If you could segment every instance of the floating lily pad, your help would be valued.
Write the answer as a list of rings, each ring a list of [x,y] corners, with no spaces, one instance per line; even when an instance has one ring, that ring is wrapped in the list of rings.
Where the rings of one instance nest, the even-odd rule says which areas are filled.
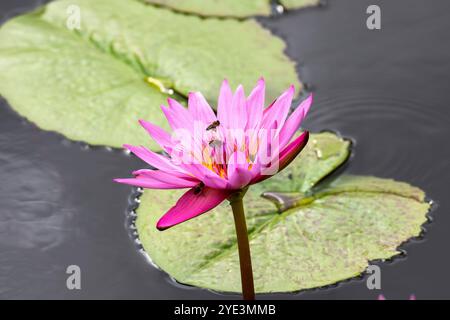
[[[201,91],[214,105],[222,78],[227,77],[234,87],[240,83],[251,89],[261,75],[268,79],[267,101],[271,101],[291,84],[300,87],[294,64],[284,55],[285,43],[252,20],[241,21],[218,19],[205,19],[175,13],[169,10],[156,8],[137,1],[107,0],[65,0],[52,2],[35,12],[12,19],[0,28],[0,92],[15,110],[43,129],[57,131],[74,140],[80,140],[96,145],[107,145],[119,147],[124,143],[149,145],[157,149],[136,122],[141,118],[165,127],[166,123],[159,108],[168,96],[165,89],[171,88],[182,99],[191,91]],[[71,30],[67,26],[69,19],[76,19],[76,12],[80,12],[80,28]]]
[[[361,176],[342,176],[330,182],[322,183],[316,188],[305,190],[305,186],[315,185],[323,176],[327,175],[348,158],[349,143],[329,133],[310,135],[315,144],[308,144],[307,148],[284,172],[250,188],[245,198],[245,205],[253,264],[256,292],[288,292],[327,285],[356,276],[364,271],[370,260],[389,258],[399,253],[396,248],[403,242],[420,234],[429,206],[425,201],[423,191],[408,184],[387,179]],[[160,216],[175,203],[184,191],[152,191],[144,191],[138,211],[137,226],[140,239],[146,251],[156,264],[181,283],[228,292],[240,292],[240,276],[233,217],[228,204],[224,203],[211,212],[162,232],[157,230],[155,226]],[[315,162],[308,159],[316,154],[319,148],[327,157],[316,156]],[[262,198],[262,193],[272,201]],[[320,172],[311,176],[310,171]]]

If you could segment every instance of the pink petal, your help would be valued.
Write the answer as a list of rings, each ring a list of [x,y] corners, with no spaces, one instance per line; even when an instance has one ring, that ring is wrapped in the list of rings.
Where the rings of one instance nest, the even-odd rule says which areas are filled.
[[[280,158],[279,163],[280,161],[279,171],[283,170],[286,167],[292,162],[303,149],[306,145],[308,141],[309,137],[309,132],[305,131],[298,137],[282,150],[280,154]]]
[[[161,170],[175,172],[182,172],[181,168],[171,163],[170,159],[166,157],[149,150],[143,146],[139,147],[125,144],[124,147],[129,150],[138,157],[153,167]]]
[[[196,188],[191,189],[184,194],[170,210],[161,217],[157,224],[157,228],[160,230],[164,230],[178,224],[193,218],[210,210],[217,206],[227,198],[228,198],[233,191],[215,189],[206,187],[203,187],[200,191]]]
[[[188,96],[188,108],[191,115],[194,120],[200,121],[207,125],[209,125],[217,120],[217,119],[212,109],[202,94],[198,92],[193,93],[191,92]]]
[[[139,122],[144,129],[146,130],[156,143],[160,145],[166,152],[170,152],[173,143],[172,142],[171,135],[165,131],[161,128],[151,123],[141,119]]]
[[[239,85],[232,99],[231,110],[231,123],[229,123],[229,128],[238,129],[245,129],[247,121],[247,114],[246,99],[243,87],[242,85]]]
[[[180,189],[189,187],[191,186],[180,186],[167,183],[156,180],[154,180],[143,178],[128,178],[124,179],[114,179],[114,181],[120,183],[139,187],[151,189]]]
[[[294,96],[295,90],[294,86],[291,85],[289,89],[282,94],[272,105],[264,110],[263,114],[263,118],[261,127],[268,128],[273,121],[278,121],[279,127],[283,127],[291,105],[293,96]]]
[[[258,162],[264,165],[269,164],[273,158],[278,158],[279,154],[279,144],[278,137],[279,131],[278,127],[278,123],[275,119],[270,125],[271,126],[267,128],[263,128],[259,131],[258,136],[260,147],[258,150]]]
[[[247,112],[248,116],[247,125],[247,129],[251,129],[255,128],[260,122],[262,118],[264,108],[265,98],[265,82],[263,78],[260,78],[256,86],[250,94],[247,100]]]
[[[311,94],[308,98],[300,103],[300,104],[286,121],[283,128],[281,129],[280,136],[280,147],[284,147],[292,138],[297,130],[298,130],[300,126],[302,121],[308,112],[312,104],[313,100],[313,95]]]
[[[238,151],[232,154],[229,160],[228,165],[227,171],[228,181],[228,189],[239,189],[248,185],[252,178],[252,172],[248,170],[249,165],[246,159],[245,153]]]
[[[180,118],[184,120],[182,121],[191,124],[194,120],[188,110],[188,109],[183,106],[177,101],[171,98],[167,98],[167,102],[169,105],[170,110]]]
[[[161,108],[166,117],[169,124],[173,130],[184,129],[188,130],[192,130],[194,121],[191,115],[186,108],[179,103],[175,100],[171,98],[167,99],[169,107],[163,106],[162,104]]]
[[[229,85],[228,81],[225,79],[222,84],[218,100],[217,114],[217,118],[223,126],[227,127],[231,124],[232,114],[231,103],[232,105],[233,94]]]
[[[252,166],[251,170],[250,170],[252,178],[248,184],[249,185],[255,183],[253,182],[256,178],[256,177],[260,175],[261,173],[261,164],[257,162],[255,162]]]
[[[291,163],[306,145],[308,141],[309,137],[309,132],[305,131],[303,134],[298,137],[282,150],[279,156],[278,167],[278,172],[282,171],[285,168]],[[271,176],[269,175],[258,174],[255,178],[252,179],[251,184],[257,183],[267,179]]]
[[[192,122],[188,122],[184,116],[180,113],[171,108],[165,107],[166,106],[161,106],[161,108],[163,112],[166,117],[169,124],[173,131],[180,130],[178,129],[183,129],[190,130],[191,126],[192,126]]]
[[[167,172],[160,170],[141,169],[133,172],[137,179],[148,179],[157,180],[161,182],[181,187],[190,187],[194,186],[200,182],[198,179],[193,176],[180,173]]]
[[[227,182],[226,180],[222,178],[214,172],[210,170],[201,164],[191,163],[193,164],[182,164],[182,167],[193,175],[199,180],[203,182],[208,187],[220,189],[226,188]]]

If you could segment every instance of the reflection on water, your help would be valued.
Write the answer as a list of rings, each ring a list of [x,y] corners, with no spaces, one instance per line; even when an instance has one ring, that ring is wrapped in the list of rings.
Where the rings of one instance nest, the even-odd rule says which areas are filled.
[[[307,125],[313,128],[335,128],[342,133],[350,135],[356,134],[356,153],[354,170],[363,173],[406,180],[416,184],[425,185],[431,184],[438,177],[450,169],[450,161],[445,160],[448,156],[449,148],[447,141],[450,131],[448,125],[450,121],[450,115],[439,111],[433,106],[405,99],[387,98],[382,95],[351,95],[347,94],[331,93],[330,98],[318,96],[315,107],[311,110]],[[367,168],[367,164],[370,164],[370,172],[363,172],[361,167]],[[430,155],[434,163],[430,166]]]
[[[0,159],[0,165],[2,169],[2,182],[0,186],[0,202],[2,206],[2,211],[0,229],[0,237],[4,246],[16,249],[37,249],[46,250],[61,244],[69,233],[70,234],[73,215],[70,208],[61,208],[60,204],[65,202],[60,188],[61,182],[58,172],[50,168],[32,163],[31,154],[24,153],[20,155],[16,154],[11,158],[6,155]]]

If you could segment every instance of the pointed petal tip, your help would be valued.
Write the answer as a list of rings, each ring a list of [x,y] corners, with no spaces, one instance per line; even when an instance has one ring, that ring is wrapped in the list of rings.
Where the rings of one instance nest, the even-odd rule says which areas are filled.
[[[152,123],[143,119],[139,119],[138,121],[141,126],[145,128],[147,126],[155,126]]]
[[[167,100],[168,105],[171,106],[175,101],[176,103],[176,100],[170,97],[168,97]]]
[[[302,101],[300,105],[302,105],[303,113],[303,117],[305,117],[309,111],[313,103],[314,97],[312,93],[303,101]]]
[[[292,162],[303,149],[307,144],[309,139],[309,131],[306,130],[286,147],[283,150],[280,154],[280,164],[279,171],[283,170],[286,167]]]
[[[309,131],[307,130],[306,129],[302,135],[302,137],[303,135],[305,139],[308,140],[309,138]]]
[[[229,82],[227,78],[224,78],[224,80],[222,82],[220,89],[221,93],[223,91],[231,91],[231,87]]]
[[[166,108],[175,109],[180,108],[180,107],[184,109],[185,107],[180,104],[180,102],[175,99],[171,97],[169,97],[167,98],[168,106],[169,107],[165,106]]]
[[[300,145],[303,145],[302,149],[305,146],[309,139],[309,132],[310,131],[306,130],[298,137],[293,141],[298,140],[299,143],[300,141]]]
[[[170,225],[165,225],[165,224],[161,222],[161,218],[157,223],[156,227],[159,231],[163,231],[171,227]]]
[[[165,115],[167,121],[171,126],[171,120],[168,119],[173,119],[172,115],[173,113],[173,108],[162,105],[160,105],[160,108],[164,115]]]
[[[275,99],[273,103],[282,99],[289,98],[287,99],[292,99],[295,93],[295,87],[294,85],[290,85],[288,89],[285,91],[279,96]]]
[[[192,91],[188,93],[188,99],[197,98],[205,99],[204,98],[204,97],[202,93],[198,91]]]
[[[142,173],[142,170],[146,170],[144,169],[140,169],[132,171],[132,175],[135,176],[136,176]]]
[[[264,91],[265,89],[265,79],[262,77],[261,76],[258,80],[256,85],[254,89],[252,90],[259,90]]]
[[[291,93],[294,94],[295,92],[295,86],[292,84],[291,84],[288,90],[290,94]]]

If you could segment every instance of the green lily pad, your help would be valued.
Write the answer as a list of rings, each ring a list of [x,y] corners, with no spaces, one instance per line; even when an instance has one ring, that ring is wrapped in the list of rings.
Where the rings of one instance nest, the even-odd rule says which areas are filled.
[[[242,84],[250,91],[260,76],[268,78],[267,100],[271,101],[291,84],[300,87],[294,64],[284,55],[285,43],[252,20],[241,21],[218,19],[207,19],[179,14],[135,1],[111,0],[62,0],[52,2],[35,12],[14,18],[0,27],[0,92],[17,112],[44,129],[57,131],[74,140],[80,140],[96,145],[107,145],[119,147],[124,143],[141,144],[157,149],[136,122],[140,118],[168,128],[159,107],[168,98],[167,89],[172,89],[183,100],[190,91],[201,91],[209,101],[215,104],[222,79],[227,77],[233,87]],[[70,30],[66,25],[73,12],[67,8],[79,8],[80,20],[80,29]]]
[[[257,15],[268,16],[271,12],[270,0],[217,0],[213,1],[195,0],[142,0],[148,3],[164,6],[178,11],[196,14],[203,16],[230,17],[235,17],[240,18]]]
[[[282,173],[249,188],[244,201],[249,232],[256,292],[289,292],[327,285],[356,276],[364,271],[370,260],[389,258],[399,253],[396,248],[403,242],[420,234],[429,206],[425,201],[423,191],[408,184],[387,179],[361,176],[342,176],[329,183],[321,183],[315,191],[305,190],[305,186],[315,184],[344,162],[348,157],[350,143],[329,133],[312,134],[309,141],[317,141],[314,145],[309,143],[303,153]],[[160,216],[175,203],[184,191],[168,191],[150,190],[142,195],[136,223],[139,236],[145,250],[156,264],[181,283],[227,292],[241,292],[238,256],[233,219],[228,203],[224,203],[210,212],[165,231],[158,231],[155,226]],[[317,148],[330,157],[317,157],[315,162],[310,160]],[[318,175],[310,175],[310,171],[319,171]],[[271,200],[261,199],[261,193]]]
[[[295,9],[302,8],[310,6],[314,6],[319,5],[320,1],[321,0],[279,0],[282,5],[287,9]]]

